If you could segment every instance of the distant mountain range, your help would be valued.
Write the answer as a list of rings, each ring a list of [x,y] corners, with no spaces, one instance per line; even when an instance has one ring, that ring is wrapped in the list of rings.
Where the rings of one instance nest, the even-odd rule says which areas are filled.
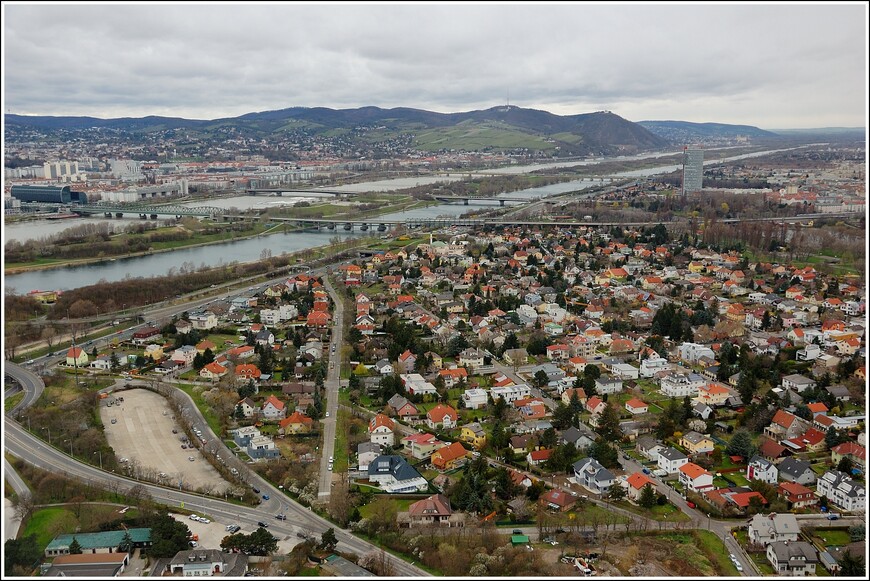
[[[652,133],[674,143],[683,143],[688,144],[694,141],[708,141],[718,139],[732,139],[740,137],[757,138],[777,138],[778,134],[747,125],[733,125],[717,123],[696,123],[681,121],[641,121],[637,124],[647,129]]]
[[[383,109],[376,107],[337,110],[326,108],[294,108],[246,114],[238,117],[212,120],[194,120],[166,117],[102,119],[91,117],[64,117],[5,115],[7,140],[20,132],[37,130],[52,134],[91,132],[97,128],[128,134],[132,138],[139,136],[161,134],[165,136],[207,141],[225,139],[230,136],[285,142],[319,138],[341,142],[352,148],[356,144],[366,149],[376,146],[382,150],[410,149],[423,152],[454,151],[544,151],[558,156],[621,153],[655,149],[702,140],[746,136],[752,138],[777,136],[754,127],[710,123],[700,124],[675,121],[646,121],[634,123],[608,111],[562,116],[543,111],[512,106],[505,106],[476,111],[446,114],[408,108]]]

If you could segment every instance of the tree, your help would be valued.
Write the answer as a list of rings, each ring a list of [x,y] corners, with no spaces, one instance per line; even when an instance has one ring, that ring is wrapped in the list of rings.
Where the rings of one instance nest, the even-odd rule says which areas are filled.
[[[545,387],[549,382],[549,378],[547,374],[544,370],[538,370],[534,376],[534,382],[536,387],[541,388]]]
[[[589,448],[587,451],[588,456],[594,459],[607,469],[619,467],[618,454],[616,448],[603,438],[598,438]]]
[[[752,441],[751,435],[746,430],[739,430],[734,433],[726,448],[726,454],[731,455],[741,456],[748,461],[756,452],[756,448]]]
[[[647,484],[643,488],[639,497],[638,504],[644,508],[649,509],[656,505],[657,500],[656,495],[651,485]]]
[[[16,539],[7,539],[4,544],[4,570],[5,576],[9,577],[15,575],[27,575],[39,562],[43,555],[38,543],[36,535],[32,534]]]
[[[82,549],[80,544],[75,536],[74,536],[69,546],[69,554],[82,554]]]
[[[839,462],[837,466],[837,471],[841,472],[845,474],[850,475],[853,468],[853,461],[847,456],[843,456]]]
[[[613,501],[617,501],[621,500],[625,498],[627,494],[626,489],[622,486],[618,484],[613,484],[609,489],[607,496],[609,500]]]
[[[332,551],[336,546],[339,543],[333,528],[330,528],[322,533],[319,548],[329,551]]]
[[[132,552],[133,548],[133,540],[128,530],[125,530],[125,533],[119,545],[119,550],[126,552]]]
[[[622,439],[622,434],[619,423],[619,417],[614,406],[608,402],[600,416],[596,430],[604,440],[611,442],[617,442]]]
[[[190,531],[188,527],[184,522],[175,520],[166,511],[157,515],[153,524],[151,532],[152,546],[150,550],[151,555],[157,557],[171,557],[180,551],[185,550],[188,546],[188,540],[190,535]]]
[[[247,536],[247,553],[252,555],[261,556],[265,556],[277,551],[278,547],[276,538],[263,527],[259,528]]]
[[[848,550],[844,551],[839,563],[840,565],[840,569],[837,574],[837,576],[862,578],[866,576],[866,566],[864,556],[855,556]]]

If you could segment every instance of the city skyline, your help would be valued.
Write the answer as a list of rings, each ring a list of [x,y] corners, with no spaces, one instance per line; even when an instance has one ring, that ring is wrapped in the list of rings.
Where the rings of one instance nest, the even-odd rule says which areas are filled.
[[[744,124],[769,129],[867,126],[867,7],[865,3],[760,5],[519,4],[473,5],[430,4],[400,5],[221,4],[207,5],[76,4],[44,5],[4,3],[4,112],[28,115],[89,116],[104,118],[157,115],[198,119],[213,119],[291,107],[407,107],[447,113],[483,109],[507,103],[566,116],[606,109],[631,121],[666,120]]]

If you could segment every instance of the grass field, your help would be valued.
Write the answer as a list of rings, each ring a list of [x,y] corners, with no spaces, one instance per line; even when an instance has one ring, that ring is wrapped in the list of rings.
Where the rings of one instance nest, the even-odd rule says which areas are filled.
[[[78,520],[70,509],[63,507],[49,507],[36,510],[28,521],[26,526],[21,534],[22,537],[33,533],[42,552],[50,541],[58,534],[67,530],[74,530]]]
[[[13,395],[5,400],[4,404],[4,408],[5,412],[8,412],[24,399],[25,395],[24,390]]]
[[[416,135],[416,147],[425,150],[438,150],[443,148],[471,150],[478,150],[486,148],[500,149],[505,148],[525,148],[537,150],[554,150],[555,145],[538,136],[532,135],[500,123],[482,123],[466,122],[450,128],[422,130]]]
[[[202,388],[198,389],[195,385],[179,383],[177,386],[193,398],[194,403],[203,415],[209,426],[216,435],[220,435],[220,422],[211,407],[207,404],[202,396]]]

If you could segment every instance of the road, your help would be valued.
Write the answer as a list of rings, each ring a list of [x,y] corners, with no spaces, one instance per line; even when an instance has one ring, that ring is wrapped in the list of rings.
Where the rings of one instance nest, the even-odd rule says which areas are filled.
[[[337,424],[338,400],[340,385],[341,362],[343,338],[344,302],[331,283],[327,274],[323,278],[324,284],[334,304],[334,321],[329,359],[329,365],[324,385],[326,392],[326,409],[328,417],[324,418],[322,422],[323,437],[322,442],[323,447],[319,481],[318,499],[328,500],[333,482],[329,459],[333,459]]]
[[[13,408],[8,413],[9,416],[14,416],[20,411],[32,405],[41,395],[45,387],[43,382],[36,374],[25,368],[7,360],[5,364],[4,370],[6,374],[11,376],[21,385],[25,392],[25,397]]]
[[[124,491],[135,485],[140,485],[157,501],[171,507],[179,507],[212,517],[213,521],[222,525],[237,522],[255,529],[259,520],[268,523],[270,531],[287,537],[294,536],[299,532],[318,535],[330,528],[334,528],[339,541],[338,550],[351,552],[361,555],[380,549],[342,530],[313,512],[285,497],[283,504],[287,507],[287,521],[276,520],[270,506],[263,505],[253,508],[155,485],[145,482],[139,482],[77,462],[65,454],[32,436],[17,423],[7,418],[5,425],[7,452],[44,470],[65,475],[99,487]],[[399,576],[429,576],[426,572],[402,560],[387,554]],[[264,491],[271,491],[279,504],[282,492],[265,482],[261,482]],[[262,481],[257,477],[253,477],[252,481]]]

